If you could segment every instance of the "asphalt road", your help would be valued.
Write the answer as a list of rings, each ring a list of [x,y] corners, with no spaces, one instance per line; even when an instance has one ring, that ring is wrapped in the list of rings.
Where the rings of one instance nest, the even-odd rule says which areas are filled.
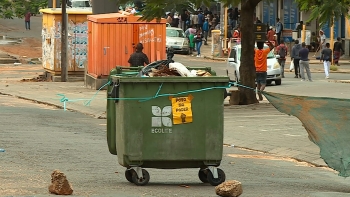
[[[199,196],[203,197],[215,196],[214,187],[199,182],[197,175],[197,169],[163,170],[149,169],[151,180],[148,186],[139,187],[127,182],[124,177],[124,168],[118,164],[116,156],[109,154],[106,143],[106,120],[96,119],[76,112],[67,112],[43,105],[2,95],[0,99],[0,147],[6,150],[0,153],[0,196],[47,196],[48,192],[47,188],[50,182],[50,175],[53,170],[58,169],[65,173],[72,184],[75,196]],[[226,172],[227,180],[235,179],[242,182],[244,192],[243,197],[248,197],[315,196],[346,196],[350,191],[350,184],[348,180],[338,177],[335,172],[325,168],[319,168],[285,158],[281,158],[266,154],[243,150],[231,147],[225,147],[221,168]],[[181,187],[185,185],[190,187]]]

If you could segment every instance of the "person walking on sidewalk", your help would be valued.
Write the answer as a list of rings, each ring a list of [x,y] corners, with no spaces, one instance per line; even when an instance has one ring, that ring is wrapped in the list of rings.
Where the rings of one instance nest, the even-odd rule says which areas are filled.
[[[299,77],[300,79],[301,75],[300,77],[299,61],[300,61],[299,52],[301,49],[302,48],[301,45],[300,45],[298,40],[295,40],[295,44],[292,49],[291,58],[292,62],[293,60],[294,65],[295,77],[293,78],[297,78]]]
[[[30,26],[30,22],[31,14],[28,10],[27,13],[25,15],[25,24],[26,30],[30,30],[31,29]]]
[[[281,40],[281,35],[283,31],[283,24],[281,23],[279,18],[276,18],[277,23],[276,26],[277,41],[277,44],[275,45],[279,45]]]
[[[199,11],[198,16],[198,28],[202,30],[204,21],[205,21],[205,18],[203,14],[202,15],[202,11]]]
[[[191,21],[193,25],[195,25],[196,28],[200,27],[199,26],[198,16],[198,12],[196,11],[195,11],[192,17],[192,21]]]
[[[334,63],[338,66],[340,66],[339,63],[340,56],[345,53],[345,51],[342,46],[342,41],[340,37],[338,37],[336,43],[335,41],[333,49],[334,51]]]
[[[267,39],[271,42],[275,44],[275,46],[278,46],[275,39],[275,33],[276,35],[275,31],[274,31],[272,26],[270,26],[268,31],[267,34]]]
[[[196,47],[197,53],[197,57],[201,57],[201,54],[200,49],[202,45],[203,37],[203,35],[200,29],[197,29],[197,32],[194,38],[195,38]]]
[[[284,73],[285,63],[286,61],[286,57],[288,53],[288,49],[286,45],[285,47],[284,40],[283,41],[282,39],[280,44],[276,49],[276,54],[278,54],[279,55],[278,62],[280,64],[281,68],[281,74],[282,78],[285,78]]]
[[[309,60],[308,56],[309,54],[309,50],[306,46],[305,42],[302,43],[302,48],[299,52],[300,60],[300,71],[302,80],[300,81],[305,81],[305,77],[304,70],[305,68],[308,78],[309,81],[312,82],[310,69],[309,64]]]
[[[326,77],[327,80],[329,77],[330,67],[332,60],[332,55],[333,55],[332,51],[329,47],[331,46],[329,45],[331,44],[327,43],[325,44],[325,48],[322,50],[321,55],[320,61],[322,62],[323,61],[324,66],[324,70]]]
[[[319,47],[320,51],[319,49],[320,53],[320,58],[322,54],[322,50],[326,48],[325,46],[326,44],[326,37],[323,30],[321,30],[319,31],[320,43],[319,45],[320,49]]]
[[[208,18],[205,18],[205,22],[203,24],[203,28],[204,38],[205,40],[204,45],[208,45],[207,42],[209,30],[209,25]]]
[[[274,46],[269,40],[268,42],[269,48],[264,49],[264,43],[266,42],[257,42],[257,48],[259,49],[253,49],[255,50],[255,54],[254,58],[256,71],[256,80],[259,100],[262,101],[263,99],[261,92],[262,91],[264,90],[266,86],[267,72],[267,56],[274,47]]]

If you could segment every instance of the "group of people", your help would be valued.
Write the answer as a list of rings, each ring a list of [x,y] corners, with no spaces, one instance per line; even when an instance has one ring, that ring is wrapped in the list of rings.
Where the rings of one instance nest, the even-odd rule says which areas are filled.
[[[267,73],[267,57],[269,53],[273,50],[275,46],[272,42],[268,40],[268,48],[264,49],[264,42],[257,42],[257,49],[255,49],[255,53],[254,60],[255,64],[256,74],[257,91],[259,100],[263,100],[261,92],[265,89],[266,85]],[[309,66],[309,61],[308,57],[309,51],[307,48],[305,43],[303,41],[301,48],[299,44],[295,45],[298,47],[293,48],[291,56],[292,56],[292,61],[297,62],[298,66],[300,63],[300,70],[301,75],[297,74],[302,78],[302,81],[305,81],[305,77],[304,70],[305,68],[309,81],[312,81]],[[276,54],[279,54],[279,58],[278,61],[281,66],[282,73],[282,78],[284,78],[284,67],[286,59],[288,53],[288,49],[283,40],[282,39],[280,43],[277,47],[275,51]],[[326,56],[327,51],[324,51],[324,61],[329,61]],[[296,51],[296,49],[297,48],[300,50]]]
[[[192,13],[187,10],[183,10],[182,14],[167,12],[166,15],[167,23],[168,23],[173,27],[177,27],[182,29],[185,31],[189,28],[194,26],[201,29],[204,24],[206,18],[208,21],[209,29],[212,28],[214,29],[217,24],[219,23],[220,19],[218,15],[216,13],[214,14],[206,8],[203,11],[201,8]]]
[[[268,41],[269,41],[275,45],[276,46],[280,45],[283,40],[283,38],[281,41],[281,37],[283,30],[283,24],[281,23],[279,18],[276,18],[276,22],[277,21],[275,29],[271,26],[268,28],[266,36]],[[257,17],[256,21],[258,21],[255,23],[261,23],[261,22]]]
[[[294,65],[295,74],[295,78],[301,78],[301,81],[308,81],[312,82],[312,80],[309,63],[309,51],[308,47],[305,42],[299,44],[299,40],[295,40],[295,44],[292,49],[290,56],[292,61]],[[257,42],[257,49],[255,49],[255,57],[254,57],[256,72],[256,78],[258,93],[259,100],[263,100],[261,92],[265,89],[266,85],[267,71],[267,56],[269,52],[273,50],[274,44],[268,39],[269,48],[264,49],[264,42]],[[333,61],[339,66],[339,58],[341,54],[345,52],[342,46],[342,41],[339,36],[334,44],[333,51],[330,48],[330,44],[326,42],[326,39],[322,30],[320,32],[320,45],[321,49],[320,56],[320,62],[322,62],[324,67],[325,77],[327,80],[329,77],[331,62]],[[286,58],[288,54],[288,48],[285,44],[283,40],[280,40],[275,52],[278,56],[278,62],[281,67],[281,75],[284,79],[284,73]],[[306,72],[307,78],[306,80],[305,72]]]
[[[302,81],[305,81],[304,72],[304,67],[306,70],[306,72],[308,76],[308,80],[311,81],[311,75],[309,67],[309,61],[308,57],[309,53],[309,49],[308,48],[304,42],[300,45],[298,40],[296,40],[294,45],[292,51],[291,57],[294,65],[295,74],[295,78],[302,78]],[[325,42],[322,47],[320,54],[320,62],[322,62],[324,67],[325,77],[327,79],[329,78],[330,68],[332,62],[333,60],[335,64],[339,65],[339,58],[342,51],[344,54],[344,50],[342,46],[341,38],[339,36],[334,44],[333,51],[330,47],[330,44]]]
[[[207,45],[207,41],[209,30],[209,28],[208,19],[205,19],[205,21],[201,28],[195,25],[193,25],[185,31],[185,34],[189,41],[189,46],[191,51],[196,51],[197,53],[197,57],[201,57],[201,52],[200,50],[204,40],[204,44]]]

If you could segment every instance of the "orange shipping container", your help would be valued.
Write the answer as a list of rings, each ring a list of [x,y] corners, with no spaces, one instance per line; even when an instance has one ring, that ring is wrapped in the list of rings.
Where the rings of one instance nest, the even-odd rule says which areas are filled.
[[[149,22],[143,21],[139,21],[140,16],[128,15],[117,13],[110,13],[112,14],[88,15],[88,44],[88,68],[87,72],[91,77],[100,78],[104,76],[108,76],[110,71],[117,66],[129,66],[128,60],[130,56],[135,50],[135,46],[139,43],[143,43],[144,47],[143,51],[148,57],[151,62],[162,59],[166,59],[166,20],[162,19],[159,21],[154,20]]]

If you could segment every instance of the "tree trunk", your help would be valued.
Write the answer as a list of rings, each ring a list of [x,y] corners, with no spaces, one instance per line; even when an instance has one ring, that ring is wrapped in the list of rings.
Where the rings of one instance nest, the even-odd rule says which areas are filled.
[[[245,86],[250,87],[255,89],[256,85],[255,84],[255,78],[256,72],[255,74],[254,54],[255,38],[253,30],[254,24],[253,20],[255,7],[262,0],[241,0],[241,23],[240,27],[241,31],[241,45],[242,43],[241,56],[240,77],[241,84]],[[244,105],[258,103],[256,96],[256,92],[251,89],[246,88],[242,87],[239,87],[240,93],[240,105]]]

